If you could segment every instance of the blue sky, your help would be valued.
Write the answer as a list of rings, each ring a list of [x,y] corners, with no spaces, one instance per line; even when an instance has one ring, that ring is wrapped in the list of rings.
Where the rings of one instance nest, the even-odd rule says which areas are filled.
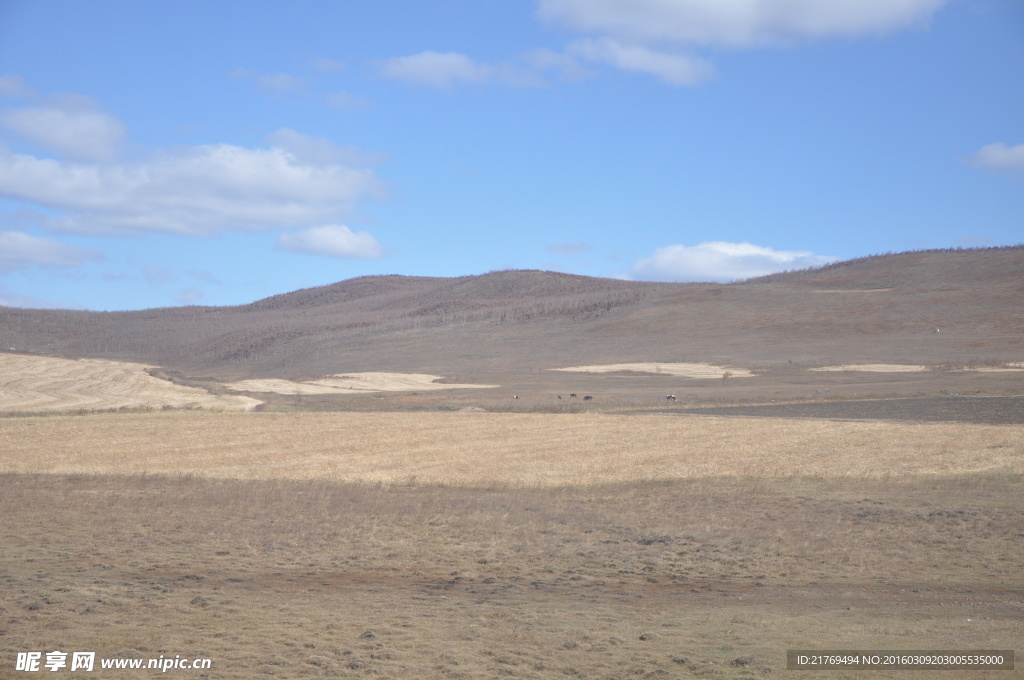
[[[369,274],[456,276],[509,268],[535,268],[639,280],[730,280],[888,251],[1017,244],[1024,240],[1024,3],[1008,0],[428,0],[386,2],[178,2],[0,0],[0,305],[118,310],[191,304],[239,304],[274,294]]]

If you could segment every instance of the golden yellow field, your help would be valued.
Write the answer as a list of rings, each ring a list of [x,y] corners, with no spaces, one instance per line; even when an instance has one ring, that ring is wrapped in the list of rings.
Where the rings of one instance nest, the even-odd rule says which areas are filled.
[[[1024,426],[932,423],[854,422],[797,419],[605,414],[415,413],[242,413],[160,412],[11,418],[0,421],[0,473],[179,474],[238,479],[313,479],[348,482],[553,486],[704,477],[877,477],[893,475],[952,475],[982,472],[1024,473]]]
[[[198,408],[216,410],[251,410],[262,401],[238,395],[213,395],[201,389],[177,385],[147,374],[148,365],[96,359],[69,359],[7,353],[0,353],[0,411],[48,411],[109,410],[123,408]]]
[[[451,384],[436,381],[442,380],[442,376],[414,373],[372,372],[340,374],[320,379],[301,382],[281,379],[253,379],[233,382],[225,385],[228,389],[250,392],[266,392],[289,395],[335,394],[346,394],[358,392],[415,391],[486,388],[498,387],[496,385],[474,384]]]

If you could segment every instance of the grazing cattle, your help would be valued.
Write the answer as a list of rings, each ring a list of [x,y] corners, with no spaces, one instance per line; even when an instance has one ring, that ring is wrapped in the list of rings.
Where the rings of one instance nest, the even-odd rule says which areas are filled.
[[[935,328],[934,331],[935,333],[939,333],[940,331],[940,329],[939,328]]]
[[[577,394],[575,393],[570,393],[569,396],[571,398],[577,398]]]
[[[557,399],[561,400],[562,399],[561,395],[557,395]]]
[[[518,400],[519,398],[519,396],[518,395],[514,395],[513,398],[514,399]]]
[[[593,398],[592,396],[588,395],[586,396],[584,396],[583,399],[585,401],[592,400]]]
[[[677,397],[672,394],[666,395],[666,399],[673,402],[677,401]]]

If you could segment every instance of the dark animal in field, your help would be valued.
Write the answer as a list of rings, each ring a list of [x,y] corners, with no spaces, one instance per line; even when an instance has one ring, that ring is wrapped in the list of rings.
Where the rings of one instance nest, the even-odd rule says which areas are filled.
[[[519,396],[518,395],[514,395],[513,398],[514,399],[518,400],[519,398]]]
[[[570,393],[569,396],[571,398],[577,398],[577,394],[575,393]]]
[[[557,395],[557,399],[561,400],[562,399],[561,395]]]
[[[592,396],[588,395],[586,396],[584,396],[583,399],[585,401],[592,400],[593,398]]]
[[[672,394],[666,395],[666,399],[673,402],[677,401],[677,397]]]

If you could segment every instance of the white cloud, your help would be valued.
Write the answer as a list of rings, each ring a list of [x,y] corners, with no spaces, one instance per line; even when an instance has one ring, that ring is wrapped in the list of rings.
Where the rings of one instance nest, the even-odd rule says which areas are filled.
[[[201,282],[214,285],[222,286],[225,283],[210,272],[203,270],[188,269],[186,273],[193,278]]]
[[[625,41],[639,44],[665,42],[687,45],[708,45],[744,48],[773,44],[783,44],[823,38],[884,34],[910,26],[926,23],[948,0],[749,0],[538,0],[538,13],[543,22],[584,32],[605,34]]]
[[[347,166],[358,166],[373,165],[383,161],[384,157],[379,154],[369,154],[354,147],[337,145],[327,139],[303,134],[288,128],[282,128],[266,136],[266,141],[271,147],[285,150],[294,156],[297,161],[322,166],[335,164]]]
[[[39,218],[40,225],[52,230],[86,233],[135,234],[151,231],[205,236],[225,230],[259,230],[271,228],[297,228],[345,217],[357,201],[367,196],[383,194],[383,185],[371,170],[352,168],[327,158],[329,153],[313,158],[311,153],[301,157],[282,147],[251,149],[225,144],[216,144],[159,152],[143,162],[95,164],[61,162],[0,150],[0,195],[66,213],[56,218]]]
[[[36,96],[32,89],[24,85],[22,78],[15,74],[0,74],[0,97],[19,99],[30,98]]]
[[[203,292],[199,289],[194,287],[190,287],[182,290],[173,298],[176,303],[183,305],[193,305],[197,304],[203,300],[205,296]]]
[[[414,55],[389,59],[382,64],[382,71],[386,76],[417,84],[443,88],[449,88],[457,82],[477,83],[486,81],[492,76],[493,70],[489,65],[478,62],[463,54],[451,52],[447,53],[440,53],[432,51],[426,51]]]
[[[89,260],[99,260],[103,257],[96,253],[52,239],[37,237],[19,231],[2,231],[0,235],[0,275],[18,269],[26,268],[33,265],[57,267],[77,267]]]
[[[807,251],[780,251],[747,243],[733,243],[717,241],[702,243],[695,246],[673,245],[660,248],[650,257],[638,260],[631,268],[627,278],[636,280],[659,281],[714,281],[725,282],[745,279],[777,272],[825,265],[838,260],[836,257],[817,255]]]
[[[26,295],[2,289],[0,289],[0,306],[23,308],[42,309],[85,309],[81,304],[67,299],[62,302],[56,302],[32,295]]]
[[[146,265],[143,270],[143,277],[149,285],[156,286],[172,282],[175,278],[173,274],[165,268],[154,265]]]
[[[607,63],[621,70],[647,73],[673,85],[694,85],[713,77],[715,70],[710,63],[700,59],[653,50],[646,47],[625,45],[612,38],[580,39],[570,44],[568,51],[572,54],[592,61]]]
[[[987,145],[983,147],[970,158],[970,162],[975,165],[993,170],[1024,173],[1024,143],[1012,147],[1000,142]]]
[[[540,71],[549,70],[557,70],[563,79],[578,82],[591,77],[595,74],[586,68],[574,57],[564,53],[560,53],[546,48],[538,48],[526,52],[522,58],[529,66]]]
[[[384,250],[372,235],[367,232],[354,233],[346,225],[327,225],[281,235],[277,243],[277,249],[342,258],[365,259],[374,259],[383,256]]]
[[[265,74],[258,76],[257,81],[259,85],[262,89],[277,93],[292,92],[297,92],[302,90],[302,82],[297,78],[285,73],[278,74]]]
[[[341,111],[360,111],[369,108],[369,102],[360,97],[344,91],[337,91],[328,94],[326,99],[328,107]]]
[[[103,160],[114,156],[125,133],[125,126],[117,119],[99,111],[93,102],[87,98],[65,96],[56,100],[53,104],[40,107],[9,109],[0,112],[0,125],[64,157],[80,160]]]
[[[340,71],[345,69],[346,65],[344,62],[327,58],[316,58],[311,61],[313,65],[318,71],[327,72]]]
[[[303,82],[298,78],[287,73],[269,74],[262,74],[243,68],[238,68],[231,72],[230,77],[248,79],[254,81],[260,89],[271,93],[276,96],[291,92],[301,92],[304,88]]]

